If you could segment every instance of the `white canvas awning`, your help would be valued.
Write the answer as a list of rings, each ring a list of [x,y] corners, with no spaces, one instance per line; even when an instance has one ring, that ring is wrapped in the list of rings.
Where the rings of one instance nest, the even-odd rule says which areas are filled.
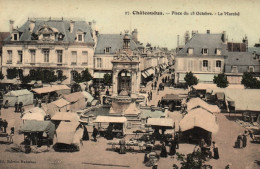
[[[77,121],[77,123],[80,119],[79,116],[75,113],[71,112],[56,112],[55,114],[51,119],[51,120],[66,121]]]
[[[184,117],[180,122],[180,127],[182,131],[190,130],[191,129],[195,127],[199,127],[210,132],[215,133],[217,132],[219,128],[217,123],[216,120],[216,116],[201,108],[198,108],[188,111],[188,114],[184,116]]]
[[[156,126],[167,127],[174,128],[174,120],[170,118],[148,118],[147,123],[147,125]]]
[[[212,113],[219,113],[220,111],[219,107],[216,105],[211,105],[202,100],[203,99],[197,98],[192,98],[192,100],[191,98],[187,104],[187,111],[191,110],[198,107],[204,108],[206,110]]]
[[[127,121],[126,117],[118,117],[104,116],[97,116],[96,120],[93,122],[98,123],[125,123]]]

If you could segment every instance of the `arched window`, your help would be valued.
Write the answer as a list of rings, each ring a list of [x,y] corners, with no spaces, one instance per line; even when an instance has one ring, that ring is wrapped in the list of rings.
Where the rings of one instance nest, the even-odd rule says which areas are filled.
[[[130,72],[126,70],[123,70],[119,72],[118,77],[118,94],[121,95],[130,95],[131,91],[131,74]]]

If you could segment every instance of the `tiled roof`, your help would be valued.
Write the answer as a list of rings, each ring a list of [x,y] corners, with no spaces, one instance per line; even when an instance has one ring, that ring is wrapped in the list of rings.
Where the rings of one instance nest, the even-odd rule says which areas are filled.
[[[255,53],[259,55],[260,55],[260,47],[251,47],[247,49],[249,50],[248,51],[251,53],[257,52]]]
[[[110,47],[110,54],[113,54],[118,50],[123,48],[123,41],[124,35],[122,34],[99,34],[97,44],[95,52],[97,54],[104,54],[104,50],[106,47]],[[137,46],[136,43],[132,40],[130,40],[130,46],[131,50],[137,50]],[[131,38],[129,39],[132,39],[130,35],[127,35]]]
[[[259,64],[258,60],[254,59],[254,57],[252,53],[248,52],[228,52],[227,55],[229,57],[225,58],[225,64],[230,65],[259,65]]]
[[[8,32],[0,32],[0,51],[3,45],[3,41],[9,36],[10,36],[10,33]]]
[[[216,48],[218,48],[222,51],[222,55],[224,54],[227,48],[225,44],[223,44],[222,38],[222,34],[195,34],[185,45],[183,49],[182,49],[176,54],[179,55],[187,55],[188,51],[189,48],[193,48],[193,55],[202,55],[202,50],[203,48],[207,48],[208,50],[208,55],[216,55]]]
[[[228,51],[231,52],[246,52],[246,44],[244,43],[237,43],[229,42],[227,46],[228,46]]]
[[[31,41],[31,40],[32,33],[37,33],[36,32],[43,26],[46,25],[56,29],[61,33],[65,35],[64,39],[61,41],[66,42],[74,42],[76,38],[76,34],[78,30],[85,32],[84,38],[84,42],[87,43],[92,43],[94,42],[92,36],[92,30],[90,26],[84,21],[75,21],[74,24],[74,28],[71,34],[69,29],[70,27],[70,21],[66,20],[35,20],[35,26],[31,34],[29,28],[30,22],[28,19],[19,29],[18,27],[18,31],[21,32],[20,41]],[[7,39],[10,40],[10,39],[11,38]]]

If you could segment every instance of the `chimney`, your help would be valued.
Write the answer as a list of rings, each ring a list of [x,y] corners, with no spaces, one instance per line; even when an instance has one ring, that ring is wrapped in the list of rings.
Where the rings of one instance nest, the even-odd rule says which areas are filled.
[[[71,20],[70,23],[70,33],[72,33],[74,28],[75,23],[76,22]]]
[[[33,30],[35,27],[35,21],[34,20],[30,20],[30,22],[29,26],[30,32],[33,32]]]
[[[207,30],[207,34],[210,34],[210,30]]]
[[[227,39],[226,32],[227,31],[223,31],[222,36],[222,40],[225,44]]]
[[[8,21],[10,22],[10,31],[9,29],[10,33],[12,33],[13,29],[13,27],[14,21],[12,20]]]
[[[137,29],[134,29],[134,31],[132,31],[132,39],[135,40],[133,41],[137,43],[138,41],[138,33]]]
[[[190,39],[189,31],[186,31],[185,36],[185,45]]]
[[[194,34],[196,34],[194,30],[192,32],[192,37],[196,35]]]

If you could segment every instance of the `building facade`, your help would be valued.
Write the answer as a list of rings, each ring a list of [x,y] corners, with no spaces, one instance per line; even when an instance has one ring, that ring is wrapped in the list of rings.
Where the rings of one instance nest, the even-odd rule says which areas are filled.
[[[191,71],[198,78],[200,83],[212,83],[214,76],[220,73],[224,72],[224,60],[226,56],[226,48],[227,44],[226,39],[226,33],[224,32],[221,34],[211,34],[209,29],[206,34],[192,33],[191,39],[187,40],[186,44],[181,50],[177,52],[175,59],[175,83],[185,83],[184,76],[185,78],[186,73]]]
[[[8,69],[17,68],[25,75],[32,73],[36,69],[45,69],[52,70],[60,77],[65,75],[68,78],[63,82],[68,84],[72,81],[76,71],[80,73],[87,68],[92,75],[94,71],[93,62],[93,57],[96,44],[96,37],[95,22],[76,21],[60,19],[53,19],[29,19],[19,28],[15,29],[13,25],[15,21],[10,21],[10,31],[11,35],[4,41],[3,52],[2,69],[4,74],[6,74]]]

